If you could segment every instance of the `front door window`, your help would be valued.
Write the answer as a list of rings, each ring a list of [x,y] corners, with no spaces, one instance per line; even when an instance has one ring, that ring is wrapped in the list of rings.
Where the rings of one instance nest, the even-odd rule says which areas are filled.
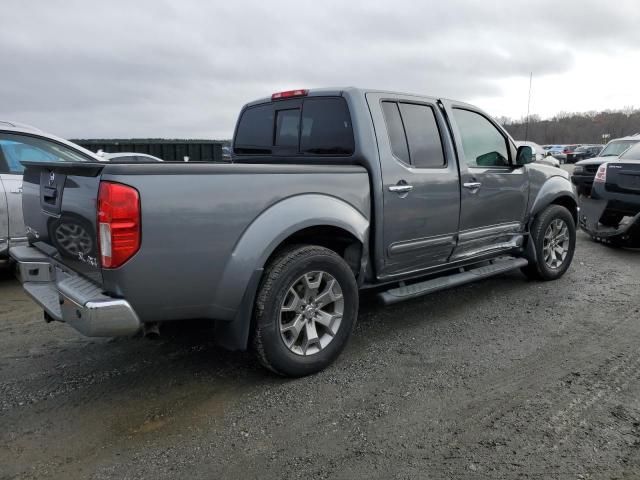
[[[509,167],[509,151],[506,139],[491,122],[481,115],[475,112],[458,108],[454,108],[453,113],[460,132],[464,153],[464,157],[466,162],[469,167]]]

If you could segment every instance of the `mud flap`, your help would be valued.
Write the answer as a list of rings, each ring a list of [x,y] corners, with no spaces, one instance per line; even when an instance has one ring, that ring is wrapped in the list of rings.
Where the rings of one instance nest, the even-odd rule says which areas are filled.
[[[231,351],[247,349],[249,338],[251,331],[254,303],[262,275],[263,269],[261,268],[254,271],[246,288],[243,300],[234,320],[230,321],[216,321],[214,331],[215,343],[221,347]]]

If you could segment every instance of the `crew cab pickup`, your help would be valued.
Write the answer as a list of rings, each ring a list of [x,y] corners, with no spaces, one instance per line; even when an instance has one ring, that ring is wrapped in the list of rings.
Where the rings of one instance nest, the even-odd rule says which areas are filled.
[[[0,136],[55,152],[58,162],[25,162],[23,208],[30,246],[10,250],[27,293],[45,309],[45,319],[63,321],[89,336],[130,335],[169,320],[210,319],[218,342],[229,349],[253,348],[263,365],[282,375],[299,376],[318,371],[334,361],[345,346],[357,319],[360,289],[377,288],[380,301],[386,305],[519,268],[531,278],[550,280],[562,277],[572,261],[576,240],[577,201],[566,171],[537,163],[528,146],[517,147],[505,130],[480,109],[464,103],[431,97],[352,88],[284,91],[243,106],[233,138],[233,164],[109,164],[69,143],[46,135],[2,130]]]

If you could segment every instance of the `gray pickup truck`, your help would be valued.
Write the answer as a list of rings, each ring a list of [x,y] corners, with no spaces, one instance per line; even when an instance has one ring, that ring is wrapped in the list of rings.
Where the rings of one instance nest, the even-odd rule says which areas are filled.
[[[347,88],[287,91],[246,104],[239,116],[233,141],[233,164],[108,164],[69,143],[38,133],[0,130],[0,136],[49,152],[57,161],[25,161],[23,207],[30,245],[11,249],[24,289],[45,309],[45,319],[63,321],[89,336],[129,335],[157,327],[159,322],[187,319],[210,319],[219,344],[231,349],[254,348],[261,363],[281,375],[298,376],[316,372],[334,361],[346,344],[356,322],[360,290],[376,288],[381,302],[390,304],[519,268],[529,277],[548,281],[562,276],[573,261],[577,202],[566,171],[534,162],[529,146],[517,148],[507,133],[483,111],[458,101],[381,91]]]

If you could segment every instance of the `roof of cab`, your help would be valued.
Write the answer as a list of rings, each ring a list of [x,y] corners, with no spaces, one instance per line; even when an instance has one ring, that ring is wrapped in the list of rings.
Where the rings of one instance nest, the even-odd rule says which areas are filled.
[[[443,100],[454,101],[459,104],[474,107],[471,105],[463,102],[442,97],[406,92],[391,91],[382,89],[370,89],[350,86],[352,87],[338,87],[320,88],[308,89],[305,97],[324,96],[342,96],[346,93],[366,95],[368,93],[388,94],[434,100],[441,99]],[[274,101],[270,95],[247,103],[243,107],[243,109],[247,107]],[[297,98],[295,97],[287,97],[290,98]]]

